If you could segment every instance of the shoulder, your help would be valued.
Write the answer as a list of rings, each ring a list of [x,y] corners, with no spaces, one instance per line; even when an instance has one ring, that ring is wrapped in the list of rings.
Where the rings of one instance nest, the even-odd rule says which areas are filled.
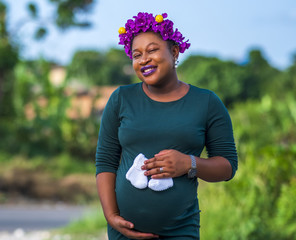
[[[193,85],[190,85],[191,91],[193,94],[193,96],[200,98],[206,101],[210,101],[212,99],[220,100],[218,96],[212,91],[208,89],[200,88]]]
[[[135,93],[136,93],[140,86],[138,85],[141,83],[134,83],[136,84],[132,84],[120,86],[116,89],[113,92],[110,97],[109,101],[112,101],[119,102],[123,99],[132,97],[134,94]]]
[[[133,84],[125,85],[119,87],[115,90],[116,94],[121,95],[128,95],[132,93],[133,92],[137,91],[139,88],[141,83],[137,83]]]
[[[208,113],[214,112],[218,111],[218,112],[227,110],[224,104],[217,94],[214,92],[208,89],[205,89],[190,85],[191,87],[192,95],[195,101],[201,102],[203,106],[204,107],[208,109]]]

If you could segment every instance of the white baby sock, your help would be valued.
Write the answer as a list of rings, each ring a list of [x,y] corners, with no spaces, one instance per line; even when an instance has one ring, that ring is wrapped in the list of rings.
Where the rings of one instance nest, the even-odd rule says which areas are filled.
[[[147,159],[144,155],[140,153],[134,160],[134,162],[133,164],[126,174],[126,179],[128,179],[134,187],[141,189],[142,189],[146,188],[148,184],[148,180],[147,176],[144,175],[145,170],[143,170],[142,171],[141,166],[144,165],[144,161]]]
[[[148,186],[151,189],[155,191],[162,191],[167,189],[173,186],[173,182],[172,178],[165,178],[161,179],[150,179]]]
[[[173,186],[173,180],[172,178],[154,179],[150,179],[149,184],[148,182],[148,178],[144,174],[145,170],[142,170],[141,167],[147,159],[141,152],[134,160],[133,164],[126,174],[126,179],[130,181],[133,186],[137,188],[142,189],[146,188],[147,186],[151,189],[155,191],[162,191],[167,189]]]

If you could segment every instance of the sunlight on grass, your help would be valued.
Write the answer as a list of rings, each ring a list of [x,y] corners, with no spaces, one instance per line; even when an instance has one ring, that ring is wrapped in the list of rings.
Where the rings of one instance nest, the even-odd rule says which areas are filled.
[[[59,230],[63,233],[68,234],[78,236],[84,235],[85,237],[87,235],[92,236],[104,233],[106,230],[107,223],[104,216],[101,206],[99,207],[92,207],[89,212],[88,212],[80,219],[76,221],[71,222],[69,225]]]

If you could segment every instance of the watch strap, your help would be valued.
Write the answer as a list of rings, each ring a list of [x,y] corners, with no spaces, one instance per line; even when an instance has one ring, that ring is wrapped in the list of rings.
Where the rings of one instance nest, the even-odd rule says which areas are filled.
[[[197,165],[196,167],[196,160],[195,156],[191,155],[190,154],[191,162],[191,167],[192,169],[196,169]]]
[[[195,156],[191,155],[190,154],[191,162],[191,168],[189,170],[187,176],[188,174],[188,178],[192,178],[196,177],[197,171],[197,165]]]

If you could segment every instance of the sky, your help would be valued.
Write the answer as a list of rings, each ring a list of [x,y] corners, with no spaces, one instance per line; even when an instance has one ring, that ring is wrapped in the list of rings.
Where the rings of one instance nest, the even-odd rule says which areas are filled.
[[[296,51],[296,0],[285,0],[281,1],[275,0],[187,0],[150,0],[146,1],[132,0],[97,0],[91,12],[85,17],[93,23],[93,27],[87,30],[75,29],[62,32],[51,26],[49,36],[41,42],[37,42],[32,39],[34,25],[24,21],[28,15],[26,8],[27,0],[4,0],[9,8],[9,27],[14,38],[22,45],[21,52],[24,58],[33,58],[44,57],[60,64],[65,65],[70,62],[75,51],[90,49],[102,51],[108,51],[109,47],[124,48],[118,45],[118,29],[126,23],[127,19],[131,18],[139,12],[147,12],[156,14],[168,13],[168,17],[185,37],[189,39],[191,46],[180,58],[181,62],[189,56],[194,55],[214,56],[224,60],[232,60],[238,63],[245,62],[251,49],[260,49],[271,65],[283,70],[292,64],[292,56]],[[30,0],[37,3],[43,17],[48,19],[53,9],[47,0]]]

